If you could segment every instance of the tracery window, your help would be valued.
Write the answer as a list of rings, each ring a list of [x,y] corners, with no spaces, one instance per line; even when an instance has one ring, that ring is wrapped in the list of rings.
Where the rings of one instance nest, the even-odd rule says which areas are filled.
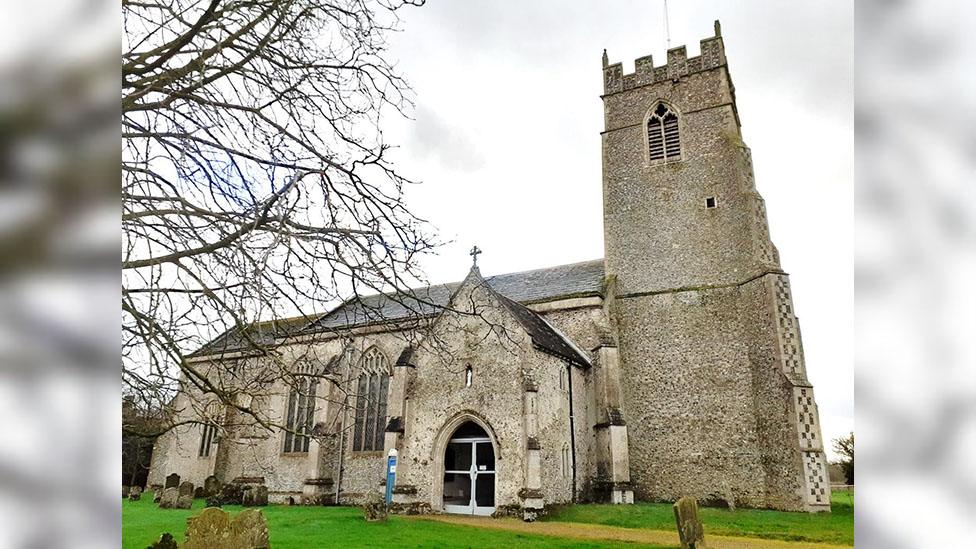
[[[293,378],[293,384],[289,393],[286,415],[286,428],[284,440],[284,453],[299,453],[308,452],[313,425],[315,408],[315,401],[318,382],[317,378],[310,376],[310,366],[299,366],[300,373]]]
[[[357,387],[357,399],[353,440],[353,451],[374,451],[383,449],[383,441],[387,418],[387,396],[390,378],[388,363],[383,355],[375,346],[366,351],[360,361],[360,374]]]
[[[679,159],[680,153],[679,123],[677,113],[663,103],[659,103],[647,120],[647,130],[649,153],[649,160],[654,161]]]

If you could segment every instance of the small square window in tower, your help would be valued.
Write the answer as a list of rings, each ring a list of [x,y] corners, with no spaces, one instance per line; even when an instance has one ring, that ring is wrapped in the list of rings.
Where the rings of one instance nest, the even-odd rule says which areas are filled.
[[[716,197],[706,197],[705,202],[706,208],[711,209],[713,209],[717,207]]]
[[[680,147],[679,124],[677,114],[663,103],[659,103],[647,121],[647,130],[649,153],[649,158],[652,162],[663,160],[677,160],[681,155]]]

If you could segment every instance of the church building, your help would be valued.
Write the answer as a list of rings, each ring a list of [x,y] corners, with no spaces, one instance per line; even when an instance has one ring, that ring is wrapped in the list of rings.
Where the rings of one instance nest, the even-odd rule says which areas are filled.
[[[602,133],[603,199],[605,257],[591,261],[500,275],[480,272],[472,249],[473,265],[462,281],[416,289],[407,294],[356,296],[318,317],[254,324],[245,335],[229,332],[191,355],[193,366],[216,373],[259,371],[267,356],[250,352],[246,342],[261,341],[278,362],[290,365],[290,375],[240,392],[237,403],[271,418],[286,429],[241,425],[238,408],[223,405],[187,387],[172,402],[182,424],[158,439],[148,483],[159,484],[172,472],[199,485],[212,474],[222,482],[264,483],[272,501],[312,504],[355,503],[387,491],[387,458],[394,450],[398,461],[390,493],[395,507],[404,511],[533,517],[550,505],[577,502],[673,501],[683,496],[750,507],[798,511],[830,511],[830,489],[814,391],[808,379],[788,277],[770,240],[764,202],[755,187],[749,147],[745,145],[718,21],[714,36],[700,41],[700,56],[688,57],[684,46],[668,50],[666,63],[656,66],[651,56],[638,58],[632,75],[603,55],[605,129]]]

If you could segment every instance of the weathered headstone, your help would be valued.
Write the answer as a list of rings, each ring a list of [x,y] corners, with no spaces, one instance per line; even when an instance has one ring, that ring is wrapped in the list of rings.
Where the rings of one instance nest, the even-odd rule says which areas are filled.
[[[262,485],[244,487],[242,502],[243,506],[264,506],[268,505],[268,490],[266,486],[262,484]]]
[[[191,509],[193,501],[193,495],[179,495],[174,508],[181,509]]]
[[[159,507],[164,509],[175,508],[179,497],[179,489],[175,487],[170,487],[163,490],[161,498],[159,502]]]
[[[207,508],[198,516],[189,518],[183,549],[270,549],[267,523],[262,513],[258,510],[246,510],[240,513],[231,521],[227,513],[217,508]]]
[[[264,516],[259,510],[245,510],[237,515],[231,522],[230,526],[233,538],[236,538],[240,543],[239,547],[245,547],[251,549],[267,549],[270,547],[268,526]]]
[[[204,498],[205,496],[204,488],[202,486],[194,488],[193,498],[196,499]]]
[[[224,540],[224,536],[229,529],[230,519],[229,514],[218,508],[206,508],[197,516],[188,518],[183,549],[202,549],[212,547],[216,548]]]
[[[129,491],[129,497],[128,495],[130,501],[139,501],[141,498],[141,491],[142,493],[141,487],[137,486],[132,486]]]
[[[220,493],[221,486],[216,476],[212,475],[206,478],[203,485],[204,497],[208,497],[216,495]]]
[[[163,533],[160,539],[146,549],[178,549],[178,546],[172,535],[169,533]]]
[[[179,486],[179,496],[192,496],[194,491],[194,484],[188,481],[183,481]]]
[[[698,507],[696,499],[691,497],[682,497],[673,505],[677,528],[682,549],[706,549],[703,527],[698,515]]]
[[[175,488],[179,486],[181,478],[179,474],[173,473],[165,478],[164,488]]]
[[[130,491],[130,487],[126,485],[122,485],[122,498],[125,499],[128,497]]]
[[[365,520],[371,522],[387,520],[388,508],[384,497],[376,492],[369,492],[366,497],[366,500],[363,506],[364,516]]]

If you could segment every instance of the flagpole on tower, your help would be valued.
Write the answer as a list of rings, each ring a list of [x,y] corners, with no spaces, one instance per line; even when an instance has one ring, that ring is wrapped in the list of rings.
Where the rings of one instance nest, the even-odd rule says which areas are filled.
[[[667,0],[664,0],[664,17],[665,29],[666,37],[667,49],[670,49],[670,39],[669,20],[668,7]]]

